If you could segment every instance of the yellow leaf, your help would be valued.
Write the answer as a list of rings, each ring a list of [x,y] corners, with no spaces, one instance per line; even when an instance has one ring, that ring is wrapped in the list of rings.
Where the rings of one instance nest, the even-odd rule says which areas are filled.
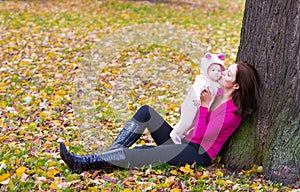
[[[101,192],[110,192],[108,189],[102,188],[101,187]]]
[[[50,119],[50,115],[51,115],[49,111],[43,111],[39,113],[39,116],[43,117],[45,119]]]
[[[257,183],[251,184],[250,188],[251,187],[253,189],[258,189],[259,185]]]
[[[24,129],[28,128],[28,124],[27,123],[23,123],[25,124],[22,124],[20,128]]]
[[[111,173],[104,174],[104,176],[109,176],[107,177],[115,178],[115,176],[113,172]]]
[[[19,66],[24,67],[24,66],[29,64],[29,61],[25,60],[21,60],[19,64]]]
[[[200,179],[206,179],[210,177],[209,174],[208,175],[205,171],[202,176],[201,175]]]
[[[5,173],[1,175],[0,178],[0,182],[4,181],[10,177],[10,174],[9,173]]]
[[[176,106],[177,108],[177,105],[176,104],[172,104],[168,107],[170,107],[170,110],[174,110]]]
[[[129,103],[131,104],[128,104],[127,108],[130,110],[133,110],[134,108],[133,104]]]
[[[60,126],[61,124],[62,123],[58,120],[54,120],[52,121],[56,126]]]
[[[47,177],[50,178],[54,178],[54,176],[58,173],[60,172],[54,168],[50,168],[47,173]]]
[[[49,161],[48,164],[49,167],[51,167],[57,164],[55,163],[57,162],[51,161]]]
[[[51,154],[47,154],[44,156],[48,159],[52,158],[54,156]],[[49,165],[50,167],[52,166],[50,165]]]
[[[1,137],[0,138],[0,142],[1,142],[7,139],[11,132],[10,130],[9,132],[8,132],[4,135]]]
[[[226,185],[227,184],[225,180],[219,179],[220,180],[216,180],[216,184],[221,185]]]
[[[160,170],[153,170],[155,174],[159,174],[158,175],[162,174],[162,171]]]
[[[59,189],[55,182],[52,182],[50,186],[48,186],[52,189],[57,190]]]
[[[70,113],[66,115],[68,116],[66,117],[73,118],[74,117],[72,113]]]
[[[55,93],[56,94],[62,96],[66,95],[66,92],[64,90],[60,90]]]
[[[90,187],[86,190],[89,192],[98,192],[98,189],[95,185],[94,187]]]
[[[253,171],[254,170],[247,170],[249,171],[245,171],[245,175],[248,176],[250,176]]]
[[[22,166],[20,167],[16,170],[16,173],[17,177],[21,177],[21,175],[25,172],[26,168],[27,167]]]
[[[181,192],[182,190],[178,188],[173,188],[175,189],[171,189],[170,192]]]
[[[0,107],[4,108],[2,109],[6,108],[6,102],[2,101],[0,103]],[[0,90],[0,92],[1,92],[1,91]]]
[[[173,176],[166,178],[166,181],[165,182],[167,186],[168,187],[172,186],[175,182],[175,176]]]
[[[38,169],[37,168],[36,173],[41,176],[46,176],[46,175],[45,171],[41,170],[42,169]]]
[[[36,170],[32,169],[34,170],[29,170],[25,172],[29,175],[34,175],[32,174],[36,173]]]
[[[219,171],[218,170],[216,174],[220,177],[223,177],[224,176],[223,172]]]
[[[123,192],[130,192],[132,191],[128,188],[127,188],[122,191]]]
[[[146,142],[143,140],[141,140],[140,143],[143,147],[144,146],[146,145]]]
[[[173,175],[178,175],[178,174],[177,170],[172,170],[169,172]]]
[[[195,171],[191,169],[189,164],[186,164],[185,167],[181,167],[180,170],[185,173],[189,174],[193,174],[194,172]]]

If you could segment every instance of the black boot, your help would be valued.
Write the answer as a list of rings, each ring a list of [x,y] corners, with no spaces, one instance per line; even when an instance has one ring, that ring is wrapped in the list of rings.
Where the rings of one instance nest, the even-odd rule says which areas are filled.
[[[60,155],[63,160],[73,172],[82,173],[80,172],[86,171],[104,169],[113,169],[111,168],[126,166],[125,163],[125,155],[122,149],[118,149],[106,152],[100,154],[96,154],[85,156],[80,156],[72,154],[68,151],[64,143],[62,141],[60,144]]]
[[[130,119],[119,134],[116,139],[113,143],[109,148],[108,150],[114,150],[112,149],[122,148],[126,147],[127,149],[129,147],[139,139],[143,133],[145,129],[146,125],[143,125],[146,123],[140,123],[133,119]]]

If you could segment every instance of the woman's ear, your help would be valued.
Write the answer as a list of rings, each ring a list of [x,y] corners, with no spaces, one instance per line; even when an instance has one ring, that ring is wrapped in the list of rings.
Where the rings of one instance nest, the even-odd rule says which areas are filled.
[[[240,87],[238,83],[234,83],[233,88],[235,90],[239,89],[239,87]]]

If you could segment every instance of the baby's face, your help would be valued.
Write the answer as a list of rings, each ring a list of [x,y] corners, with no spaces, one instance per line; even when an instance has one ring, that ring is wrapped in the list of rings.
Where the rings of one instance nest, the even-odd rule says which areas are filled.
[[[220,79],[221,75],[221,66],[218,64],[211,64],[207,71],[208,76],[211,80],[216,81]]]

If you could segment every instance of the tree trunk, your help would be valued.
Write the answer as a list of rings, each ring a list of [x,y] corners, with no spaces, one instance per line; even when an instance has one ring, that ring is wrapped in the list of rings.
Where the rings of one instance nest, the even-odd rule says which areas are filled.
[[[249,169],[254,164],[263,165],[264,169],[264,174],[270,179],[287,184],[295,183],[299,179],[300,167],[300,48],[300,0],[246,0],[239,50],[237,60],[242,61],[246,61],[254,65],[260,73],[262,88],[262,96],[259,109],[252,119],[246,119],[224,148],[222,153],[224,161],[229,168],[237,169],[235,168]]]

